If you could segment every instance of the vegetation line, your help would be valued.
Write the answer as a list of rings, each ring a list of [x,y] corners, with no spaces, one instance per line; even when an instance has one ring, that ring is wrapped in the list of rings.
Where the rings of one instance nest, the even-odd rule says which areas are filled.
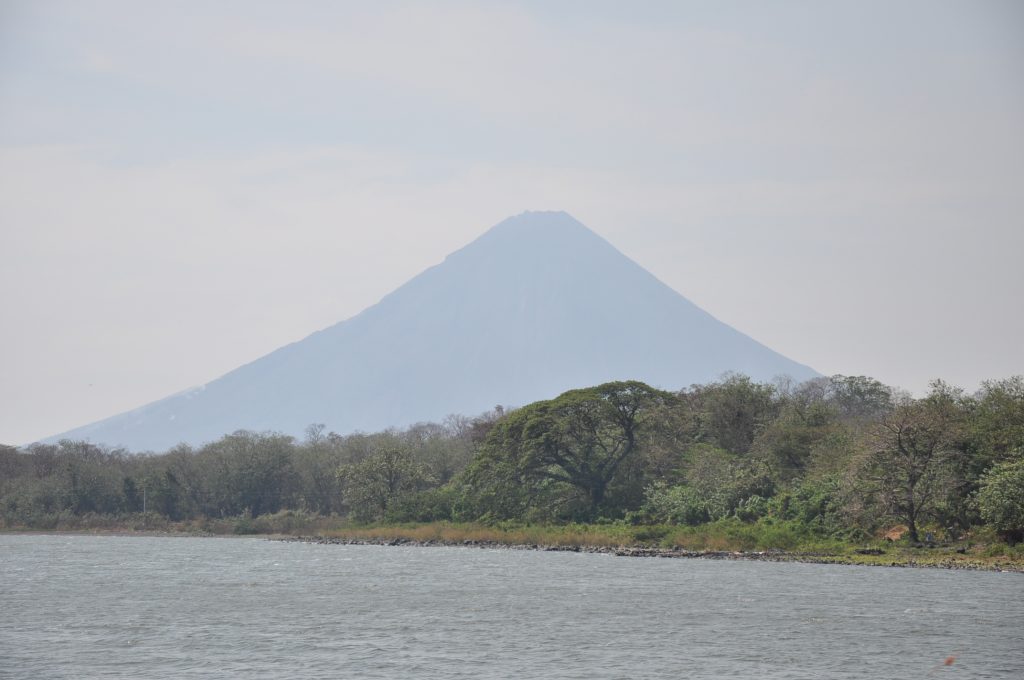
[[[303,441],[281,434],[240,431],[198,448],[182,445],[164,453],[139,455],[73,441],[24,448],[0,447],[0,530],[162,530],[222,534],[315,535],[333,539],[449,544],[457,542],[689,552],[798,554],[857,563],[936,563],[1014,566],[1024,557],[1024,377],[988,382],[974,395],[937,380],[928,395],[916,399],[866,377],[833,376],[796,384],[762,384],[734,374],[716,382],[669,393],[632,380],[573,390],[511,411],[498,408],[475,418],[456,416],[399,430],[342,436],[311,425]]]

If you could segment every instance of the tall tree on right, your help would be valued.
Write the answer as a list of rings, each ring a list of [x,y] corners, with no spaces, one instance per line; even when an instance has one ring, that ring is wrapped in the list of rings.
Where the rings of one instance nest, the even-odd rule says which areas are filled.
[[[958,445],[963,425],[962,394],[937,381],[928,396],[919,400],[905,398],[898,400],[892,409],[880,419],[869,435],[870,447],[863,471],[865,490],[880,500],[887,515],[906,524],[910,541],[918,542],[920,525],[934,516],[947,495],[952,480],[951,468],[960,452]]]

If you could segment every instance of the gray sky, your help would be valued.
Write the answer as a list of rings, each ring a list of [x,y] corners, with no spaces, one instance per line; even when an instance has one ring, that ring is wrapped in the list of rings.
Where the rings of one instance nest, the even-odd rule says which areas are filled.
[[[0,442],[22,443],[114,414],[204,382],[308,333],[349,317],[507,216],[529,209],[565,209],[678,291],[725,322],[822,373],[865,374],[919,392],[936,376],[973,390],[980,381],[1024,372],[1024,3],[1010,1],[649,3],[15,2],[0,2],[0,315]]]

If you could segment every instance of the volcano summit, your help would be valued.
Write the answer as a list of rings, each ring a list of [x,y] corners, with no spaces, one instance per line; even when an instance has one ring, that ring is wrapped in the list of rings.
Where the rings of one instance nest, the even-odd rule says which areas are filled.
[[[670,390],[713,380],[730,370],[764,381],[783,374],[800,381],[817,375],[812,369],[782,356],[718,320],[664,284],[571,216],[562,212],[529,212],[507,219],[357,315],[253,361],[205,385],[54,437],[78,439],[136,450],[164,450],[180,442],[199,444],[239,429],[272,430],[299,436],[309,423],[322,423],[336,432],[371,431],[427,420],[439,420],[451,413],[474,415],[500,404],[520,405],[570,389],[620,379],[638,379]]]

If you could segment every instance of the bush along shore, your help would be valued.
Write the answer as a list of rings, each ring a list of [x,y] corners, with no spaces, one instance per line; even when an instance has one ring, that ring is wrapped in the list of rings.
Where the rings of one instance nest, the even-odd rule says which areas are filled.
[[[183,444],[163,453],[133,453],[77,441],[0,448],[0,529],[169,531],[206,534],[278,534],[354,541],[536,546],[642,555],[754,555],[759,559],[800,559],[868,564],[1016,567],[1024,553],[1024,376],[987,382],[972,395],[938,380],[918,399],[865,377],[835,376],[801,383],[758,383],[738,374],[670,393],[633,380],[572,390],[525,406],[379,432],[340,435],[311,424],[302,440],[280,433],[239,431],[195,448]]]

